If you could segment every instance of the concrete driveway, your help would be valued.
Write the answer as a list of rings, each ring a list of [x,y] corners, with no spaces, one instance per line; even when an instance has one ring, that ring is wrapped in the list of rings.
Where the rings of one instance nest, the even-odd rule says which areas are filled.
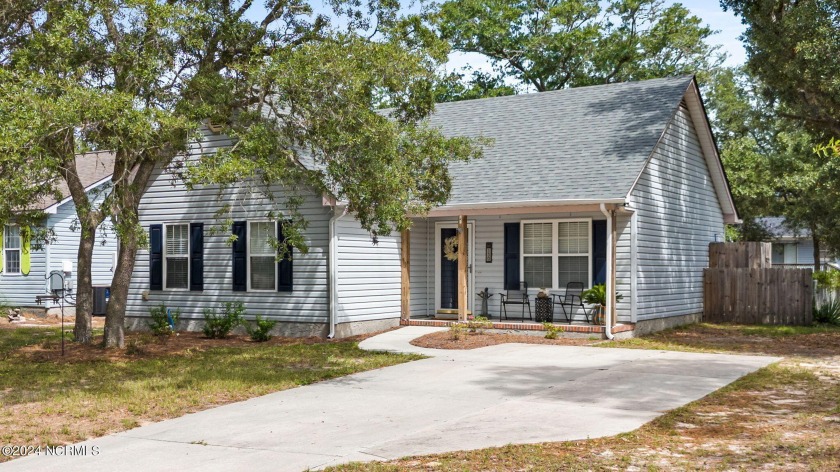
[[[0,465],[1,471],[160,471],[303,470],[348,462],[390,459],[410,455],[526,443],[594,438],[631,431],[666,411],[702,397],[752,371],[779,359],[770,357],[743,356],[565,346],[509,344],[464,351],[440,351],[410,347],[408,340],[440,328],[407,327],[368,339],[361,344],[365,349],[419,352],[435,357],[288,390],[196,413],[82,443],[58,457],[28,457]]]

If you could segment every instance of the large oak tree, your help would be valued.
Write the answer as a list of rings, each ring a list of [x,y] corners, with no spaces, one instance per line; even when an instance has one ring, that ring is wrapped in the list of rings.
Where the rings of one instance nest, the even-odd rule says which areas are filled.
[[[79,306],[82,317],[90,287],[83,270],[88,271],[97,224],[109,216],[121,241],[106,318],[105,347],[124,346],[123,328],[128,288],[138,249],[145,245],[146,233],[139,225],[138,206],[155,168],[166,167],[194,185],[232,185],[248,182],[265,189],[264,195],[277,203],[276,215],[291,218],[290,241],[305,250],[300,231],[307,223],[296,210],[304,192],[325,192],[346,203],[374,236],[410,226],[407,213],[420,213],[446,200],[450,187],[447,163],[481,155],[473,140],[444,137],[422,121],[433,109],[435,70],[447,52],[415,19],[398,16],[398,2],[373,0],[365,4],[355,0],[329,2],[336,25],[325,16],[315,14],[308,2],[267,0],[260,6],[249,0],[29,0],[0,10],[0,69],[4,87],[22,94],[0,93],[0,105],[18,129],[31,119],[28,133],[13,135],[14,127],[2,127],[0,144],[8,153],[0,155],[0,171],[23,163],[34,177],[16,184],[20,189],[33,182],[46,182],[44,192],[52,191],[58,179],[67,183],[79,212],[82,241],[79,250]],[[111,193],[102,205],[93,207],[74,173],[74,155],[95,150],[109,150],[117,155]],[[206,119],[222,125],[222,131],[236,139],[236,146],[190,164],[190,149]],[[0,189],[0,215],[21,211],[19,206],[6,205],[6,188]],[[385,103],[392,108],[388,114],[374,111]],[[288,193],[271,195],[279,183]]]

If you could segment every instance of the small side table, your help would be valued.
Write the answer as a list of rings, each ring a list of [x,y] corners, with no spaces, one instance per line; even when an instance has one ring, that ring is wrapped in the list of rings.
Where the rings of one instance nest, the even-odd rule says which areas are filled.
[[[546,297],[542,298],[540,297],[536,297],[535,304],[535,322],[553,322],[553,305],[550,297]]]

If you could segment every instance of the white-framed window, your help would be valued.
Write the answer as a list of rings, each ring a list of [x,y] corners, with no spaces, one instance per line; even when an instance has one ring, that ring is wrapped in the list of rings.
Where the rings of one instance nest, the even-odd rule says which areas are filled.
[[[19,225],[5,225],[3,233],[3,255],[4,273],[9,274],[21,274],[21,259],[22,243]]]
[[[189,255],[189,223],[179,223],[177,224],[164,224],[164,230],[165,234],[164,238],[164,289],[189,290],[189,274],[190,270]]]
[[[277,264],[276,257],[277,251],[270,242],[276,238],[277,232],[276,221],[249,221],[248,226],[248,291],[277,291]]]
[[[591,229],[591,219],[564,219],[562,220],[527,220],[521,222],[521,278],[531,288],[564,289],[569,282],[582,282],[586,288],[591,285],[592,250]]]

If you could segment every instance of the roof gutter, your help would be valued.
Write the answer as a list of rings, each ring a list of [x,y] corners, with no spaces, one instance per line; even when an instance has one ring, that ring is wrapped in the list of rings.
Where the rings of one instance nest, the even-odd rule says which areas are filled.
[[[333,206],[333,215],[329,221],[329,248],[328,267],[329,289],[329,318],[328,322],[329,326],[328,339],[333,339],[335,336],[338,302],[338,290],[337,286],[338,266],[338,234],[336,230],[336,222],[346,215],[348,211],[346,206],[342,207],[342,212],[338,214],[338,206]]]
[[[601,212],[607,217],[607,250],[606,273],[605,296],[607,305],[605,308],[605,335],[608,340],[613,340],[614,336],[612,332],[613,314],[614,303],[613,300],[615,290],[614,286],[613,277],[614,254],[613,247],[614,243],[613,238],[613,216],[614,210],[608,211],[605,204],[601,202],[600,207]]]
[[[435,211],[469,210],[492,209],[502,209],[528,207],[542,207],[566,205],[588,205],[611,204],[622,205],[626,202],[624,197],[600,199],[578,199],[556,200],[519,200],[492,202],[485,202],[454,204],[448,204],[434,208],[429,212],[429,216],[434,216]]]

